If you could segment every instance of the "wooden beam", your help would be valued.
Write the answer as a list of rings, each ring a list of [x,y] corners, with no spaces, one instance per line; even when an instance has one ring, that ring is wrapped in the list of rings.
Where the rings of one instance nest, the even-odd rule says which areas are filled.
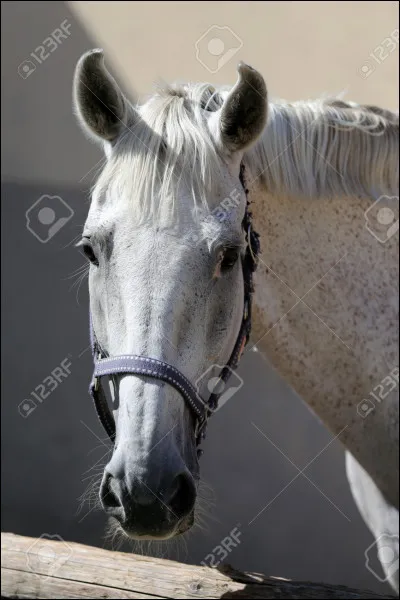
[[[107,550],[54,539],[35,539],[3,532],[1,537],[2,555],[2,571],[1,592],[2,598],[41,598],[45,599],[96,598],[120,598],[124,599],[139,598],[153,599],[168,598],[253,598],[257,599],[286,598],[340,598],[348,600],[354,599],[391,598],[391,596],[380,596],[372,592],[355,590],[346,587],[307,582],[292,581],[255,574],[239,572],[229,567],[215,569],[184,564],[167,560]]]

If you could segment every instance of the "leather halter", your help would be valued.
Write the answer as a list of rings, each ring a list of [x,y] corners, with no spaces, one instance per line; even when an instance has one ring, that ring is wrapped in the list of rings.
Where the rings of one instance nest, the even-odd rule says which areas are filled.
[[[195,436],[197,446],[205,436],[205,428],[209,416],[215,412],[218,406],[218,400],[223,391],[211,394],[208,400],[204,400],[195,387],[178,369],[163,361],[153,358],[136,355],[123,355],[112,357],[105,357],[96,337],[90,315],[90,335],[94,364],[94,371],[89,390],[92,396],[99,419],[110,439],[114,444],[116,431],[114,417],[109,408],[106,396],[101,383],[102,377],[128,373],[132,375],[145,376],[166,382],[178,391],[195,416],[196,422]],[[238,336],[228,362],[219,375],[219,381],[226,383],[232,372],[237,367],[245,346],[249,339],[251,328],[251,313],[253,286],[253,273],[257,266],[257,257],[260,250],[259,235],[252,229],[252,216],[249,210],[248,191],[245,186],[244,175],[244,164],[240,169],[240,180],[246,194],[246,207],[242,225],[245,234],[247,246],[242,262],[244,285],[244,305],[242,321]]]

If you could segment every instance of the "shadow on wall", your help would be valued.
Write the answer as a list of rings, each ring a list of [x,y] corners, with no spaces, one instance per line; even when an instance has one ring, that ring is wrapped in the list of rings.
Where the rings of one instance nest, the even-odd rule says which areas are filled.
[[[6,2],[2,4],[3,51],[3,161],[4,173],[2,213],[3,275],[3,451],[6,458],[3,465],[2,530],[33,536],[52,535],[94,545],[104,545],[105,518],[87,502],[78,513],[79,498],[93,481],[98,480],[110,451],[86,392],[92,369],[88,337],[88,314],[86,282],[77,291],[70,276],[85,262],[73,245],[78,238],[88,210],[88,192],[92,176],[99,169],[100,152],[84,140],[71,112],[71,82],[75,63],[83,51],[95,46],[62,2]],[[238,373],[245,384],[213,419],[209,427],[202,464],[203,477],[213,489],[214,511],[206,505],[206,529],[189,534],[186,543],[172,543],[166,553],[172,558],[195,563],[217,564],[221,559],[221,540],[234,534],[237,541],[226,559],[239,568],[292,578],[339,583],[382,591],[386,590],[365,568],[364,551],[372,541],[352,502],[344,473],[342,449],[310,412],[256,353],[246,355]],[[70,35],[30,73],[19,68],[43,41],[67,20]],[[51,230],[38,217],[38,208],[45,208],[46,195],[59,196],[61,226]],[[59,366],[65,373],[52,393],[38,398],[43,382]],[[311,461],[306,477],[298,474]]]

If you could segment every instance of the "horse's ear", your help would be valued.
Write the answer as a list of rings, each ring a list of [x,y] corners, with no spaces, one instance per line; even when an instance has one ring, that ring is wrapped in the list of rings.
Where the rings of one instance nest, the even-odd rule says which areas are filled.
[[[242,151],[255,142],[265,126],[267,118],[268,104],[266,84],[261,74],[247,64],[240,62],[238,66],[238,79],[235,85],[227,96],[221,109],[216,113],[217,123],[217,139],[221,146],[231,152]]]
[[[73,103],[79,120],[86,131],[93,137],[101,141],[114,142],[134,115],[134,111],[127,100],[116,82],[104,66],[103,50],[95,49],[84,54],[78,62],[75,71],[73,86]]]

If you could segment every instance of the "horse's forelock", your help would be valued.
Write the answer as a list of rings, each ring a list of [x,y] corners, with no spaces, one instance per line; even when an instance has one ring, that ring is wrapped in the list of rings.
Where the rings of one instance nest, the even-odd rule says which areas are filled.
[[[220,178],[218,153],[206,123],[208,113],[218,110],[223,102],[221,94],[208,84],[177,84],[165,86],[159,90],[144,105],[135,108],[141,117],[132,127],[128,126],[114,145],[113,150],[93,190],[94,196],[117,196],[133,202],[133,209],[137,218],[160,218],[164,221],[176,218],[176,206],[174,201],[179,183],[183,179],[191,192],[194,208],[209,209],[208,201],[212,192],[213,182]]]

